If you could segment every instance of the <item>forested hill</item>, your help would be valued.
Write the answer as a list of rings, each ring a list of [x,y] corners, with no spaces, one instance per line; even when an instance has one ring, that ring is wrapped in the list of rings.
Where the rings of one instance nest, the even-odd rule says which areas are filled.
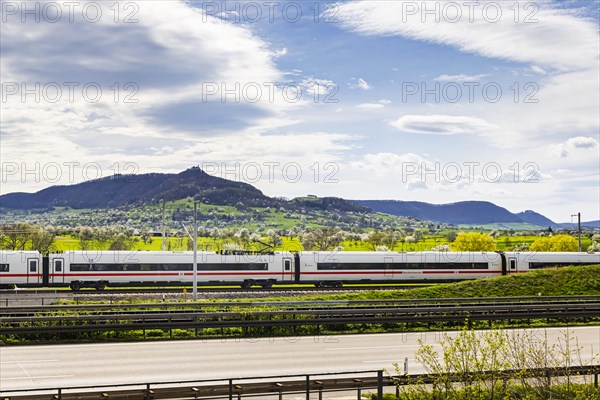
[[[227,180],[209,175],[199,168],[194,167],[177,174],[163,174],[157,173],[134,175],[117,175],[67,186],[53,186],[35,193],[12,193],[0,196],[0,207],[10,209],[45,209],[55,207],[68,207],[77,209],[117,207],[127,205],[155,203],[163,199],[167,201],[181,199],[198,195],[202,200],[212,204],[227,205],[234,205],[240,201],[247,206],[269,206],[274,200],[266,196],[259,190],[249,184]]]
[[[445,204],[432,204],[423,202],[407,201],[381,200],[353,200],[358,204],[368,207],[376,211],[394,215],[399,215],[453,224],[481,224],[504,223],[520,223],[529,222],[505,209],[490,202],[478,201],[469,201]],[[545,218],[544,223],[540,226],[547,226],[546,221],[550,221],[552,225],[557,225],[541,215],[536,213],[540,217]]]
[[[249,184],[228,180],[210,175],[196,166],[177,174],[162,174],[118,175],[67,186],[53,186],[35,193],[12,193],[0,196],[0,208],[18,210],[47,210],[57,207],[67,207],[75,209],[94,209],[155,204],[162,200],[170,201],[194,197],[206,204],[251,207],[277,207],[285,205],[293,209],[302,207],[331,211],[367,213],[372,211],[368,208],[343,199],[331,197],[319,198],[300,198],[289,201],[265,196],[260,190]]]

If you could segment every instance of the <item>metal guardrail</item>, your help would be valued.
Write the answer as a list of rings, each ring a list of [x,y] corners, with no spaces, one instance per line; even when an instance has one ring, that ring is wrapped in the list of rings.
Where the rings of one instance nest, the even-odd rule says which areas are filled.
[[[184,304],[188,307],[222,306],[220,307],[238,306],[242,307],[246,306],[291,305],[332,304],[342,305],[363,304],[409,304],[430,303],[434,304],[465,303],[478,303],[507,301],[507,297],[463,298],[439,298],[363,300],[300,301],[263,301],[249,302],[243,301],[235,302],[231,301],[219,302],[212,301],[176,303],[164,302],[160,303],[119,304],[122,299],[109,293],[97,293],[91,292],[87,294],[82,293],[66,295],[44,296],[30,295],[20,298],[12,294],[8,295],[0,290],[0,312],[12,312],[19,309],[28,310],[44,309],[49,310],[54,308],[67,309],[82,308],[97,309],[114,307],[117,303],[121,308],[170,307]],[[600,301],[600,295],[584,295],[582,296],[518,296],[508,298],[514,302],[553,302],[576,301]],[[96,297],[109,303],[99,304],[84,304],[79,302],[90,297]],[[21,302],[40,302],[40,305],[33,305],[11,306],[9,304]],[[65,305],[55,305],[56,300],[66,300],[73,301],[77,304]]]
[[[303,375],[286,375],[259,377],[147,383],[97,386],[85,386],[2,391],[0,397],[4,400],[35,400],[114,399],[229,399],[229,400],[268,395],[278,395],[280,399],[287,394],[305,394],[307,400],[311,399],[311,394],[317,394],[321,400],[323,393],[338,391],[356,391],[358,400],[363,390],[374,390],[378,399],[382,400],[385,387],[396,387],[417,382],[425,384],[435,382],[441,375],[420,374],[393,376],[386,376],[383,370],[372,370],[370,371],[360,371]],[[600,365],[557,368],[531,369],[524,370],[490,371],[479,373],[481,378],[502,376],[508,379],[515,375],[531,377],[589,376],[594,375],[594,385],[598,388],[598,377],[600,373]],[[466,376],[457,374],[444,376],[450,381],[457,382]]]
[[[44,305],[40,306],[36,305],[18,306],[0,306],[1,314],[32,313],[38,313],[62,310],[77,310],[86,311],[108,309],[112,309],[118,306],[120,310],[135,309],[170,309],[220,307],[226,308],[235,307],[276,307],[286,306],[291,307],[316,306],[320,307],[333,306],[374,305],[403,305],[426,304],[436,305],[451,304],[474,304],[491,303],[495,304],[536,303],[574,303],[600,301],[600,296],[594,295],[586,295],[584,296],[528,296],[512,297],[460,298],[447,298],[397,299],[365,300],[333,300],[301,301],[256,301],[250,302],[244,301],[232,302],[234,301],[218,302],[213,301],[174,303],[163,302],[130,304],[114,304],[110,303],[96,304]]]
[[[439,306],[433,305],[389,307],[367,307],[363,308],[343,307],[319,309],[289,309],[270,311],[206,311],[201,309],[181,310],[174,312],[157,311],[153,312],[144,311],[127,313],[117,312],[66,315],[39,314],[23,316],[0,316],[0,335],[13,335],[37,333],[51,333],[105,331],[117,331],[159,329],[165,330],[180,329],[197,329],[212,328],[231,328],[235,327],[248,328],[265,327],[326,326],[350,324],[436,322],[495,320],[510,320],[544,318],[554,318],[564,320],[575,318],[597,318],[600,314],[600,301],[568,303],[526,303],[488,304]]]

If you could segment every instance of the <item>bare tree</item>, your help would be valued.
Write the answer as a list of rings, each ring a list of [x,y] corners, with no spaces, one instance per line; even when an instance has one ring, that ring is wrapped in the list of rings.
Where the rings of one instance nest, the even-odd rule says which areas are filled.
[[[312,250],[323,251],[332,249],[341,244],[344,240],[343,233],[337,228],[326,228],[324,229],[317,229],[301,235],[301,242],[304,248],[308,250]]]
[[[26,223],[17,223],[13,224],[3,225],[0,229],[0,237],[2,240],[2,248],[9,250],[25,250],[27,245],[31,240],[34,229],[34,227]]]
[[[36,250],[43,254],[47,254],[54,250],[55,250],[55,243],[56,231],[51,227],[45,228],[37,227],[33,232],[31,238],[31,245],[32,249]]]

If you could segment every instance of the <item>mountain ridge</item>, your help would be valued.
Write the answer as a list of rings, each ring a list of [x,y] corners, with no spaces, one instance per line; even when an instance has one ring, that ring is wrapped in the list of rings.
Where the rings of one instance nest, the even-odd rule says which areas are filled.
[[[541,214],[531,210],[514,213],[489,201],[464,201],[452,203],[436,204],[414,201],[388,200],[350,200],[356,203],[366,206],[376,211],[394,215],[398,215],[459,225],[515,224],[524,223],[533,225],[543,228],[559,229],[564,228],[576,228],[578,223],[557,223]],[[582,227],[600,228],[600,221],[584,221]]]
[[[577,224],[569,223],[560,224],[532,210],[514,213],[489,201],[466,201],[443,204],[436,204],[414,201],[388,200],[350,200],[334,197],[300,197],[289,201],[281,198],[265,196],[259,189],[249,184],[225,179],[210,175],[198,167],[193,167],[178,173],[153,173],[134,175],[115,175],[71,185],[58,185],[49,187],[34,193],[15,192],[0,196],[0,210],[51,210],[57,207],[67,207],[75,209],[95,209],[141,205],[183,199],[192,197],[207,204],[241,207],[278,207],[284,205],[297,209],[303,208],[365,213],[373,211],[392,215],[457,225],[514,224],[529,224],[543,228],[571,228]],[[581,225],[596,227],[600,226],[599,221],[588,221]]]
[[[308,207],[318,209],[334,209],[343,211],[370,212],[370,209],[337,197],[329,197],[310,199],[297,199],[290,201],[266,196],[260,190],[249,184],[212,176],[196,166],[176,174],[156,173],[133,175],[115,175],[71,185],[58,185],[43,189],[34,193],[15,192],[0,196],[0,208],[18,210],[37,210],[52,209],[56,207],[67,207],[75,209],[96,209],[138,205],[183,199],[191,197],[207,204],[241,207],[277,207],[284,204],[299,207]]]
[[[262,192],[248,184],[221,179],[207,174],[199,168],[194,167],[177,174],[168,174],[154,173],[135,175],[115,175],[72,185],[60,186],[53,186],[34,193],[17,192],[0,196],[0,207],[15,209],[44,209],[58,206],[76,208],[95,208],[116,207],[144,202],[164,200],[172,200],[200,194],[215,200],[222,200],[237,202],[241,194],[258,203],[267,198]]]

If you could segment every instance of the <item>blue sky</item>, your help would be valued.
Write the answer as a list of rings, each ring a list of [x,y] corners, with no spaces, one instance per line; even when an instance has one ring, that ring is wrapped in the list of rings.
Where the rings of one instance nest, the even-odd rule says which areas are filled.
[[[285,1],[259,2],[134,1],[112,2],[15,2],[2,0],[1,37],[2,114],[0,118],[1,192],[34,191],[55,184],[68,184],[120,172],[177,172],[198,164],[214,175],[249,182],[272,196],[294,197],[309,194],[350,198],[413,200],[441,203],[469,200],[489,200],[514,212],[533,209],[559,222],[569,220],[572,213],[581,212],[585,220],[600,219],[600,133],[598,1],[495,2],[347,1],[337,2]]]

